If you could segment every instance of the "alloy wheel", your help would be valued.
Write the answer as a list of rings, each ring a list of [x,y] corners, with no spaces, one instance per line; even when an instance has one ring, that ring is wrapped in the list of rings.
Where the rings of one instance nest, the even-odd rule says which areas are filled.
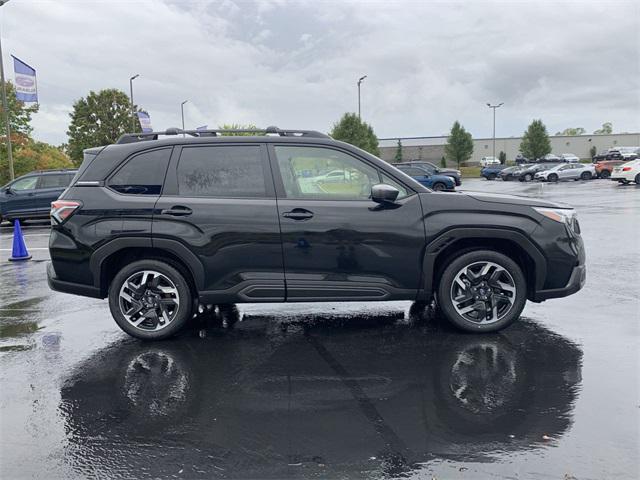
[[[180,300],[177,287],[166,275],[152,270],[143,270],[135,273],[128,277],[121,287],[119,294],[119,305],[121,313],[132,326],[145,331],[157,331],[163,329],[169,325],[177,315],[180,305]]]
[[[516,289],[515,282],[511,274],[503,267],[496,263],[487,261],[479,261],[465,266],[455,275],[450,292],[453,307],[460,316],[473,323],[486,325],[497,322],[506,316],[514,305],[516,297]]]

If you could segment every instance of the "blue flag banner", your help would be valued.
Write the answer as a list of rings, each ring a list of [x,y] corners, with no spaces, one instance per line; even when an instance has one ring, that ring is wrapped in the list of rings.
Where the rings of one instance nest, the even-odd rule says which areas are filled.
[[[137,114],[140,124],[143,133],[148,133],[153,131],[149,114],[141,111],[142,112],[137,112]]]
[[[31,67],[16,57],[12,55],[14,62],[15,83],[16,95],[17,99],[24,102],[38,102],[36,76],[36,70]]]
[[[207,130],[208,126],[209,125],[202,125],[204,126],[197,127],[196,130],[198,131]]]

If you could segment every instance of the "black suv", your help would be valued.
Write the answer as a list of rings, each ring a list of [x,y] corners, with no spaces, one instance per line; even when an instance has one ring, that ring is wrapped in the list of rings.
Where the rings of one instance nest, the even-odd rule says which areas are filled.
[[[49,218],[51,202],[57,199],[62,192],[68,187],[76,173],[76,170],[42,170],[31,172],[18,178],[0,188],[0,222],[4,219],[11,221],[17,220]]]
[[[385,162],[357,148],[317,132],[282,130],[272,127],[253,136],[229,136],[224,131],[184,132],[174,129],[159,133],[125,135],[114,145],[88,150],[73,185],[53,204],[48,282],[57,291],[108,299],[111,311],[121,329],[141,339],[161,339],[175,334],[200,308],[228,303],[409,300],[426,304],[434,298],[444,317],[463,330],[485,332],[501,329],[518,318],[527,299],[537,302],[576,293],[585,282],[585,254],[575,210],[539,199],[475,193],[435,193]]]

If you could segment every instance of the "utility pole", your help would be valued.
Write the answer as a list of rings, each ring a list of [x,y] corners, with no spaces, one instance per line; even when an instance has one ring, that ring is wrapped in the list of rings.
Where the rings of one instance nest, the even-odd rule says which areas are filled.
[[[367,79],[367,75],[363,75],[365,76],[360,77],[357,83],[358,91],[358,114],[359,120],[361,117],[361,84],[366,77]]]
[[[186,100],[181,103],[181,107],[182,125],[183,137],[185,137],[185,133],[184,132],[185,128],[184,113],[184,105],[189,101],[187,100]]]
[[[3,115],[6,128],[6,140],[8,160],[10,181],[14,179],[14,170],[11,139],[11,132],[9,116],[9,108],[6,93],[6,85],[4,71],[3,56],[2,51],[1,32],[0,35],[0,77],[2,84],[2,97]],[[10,0],[0,0],[0,7],[7,3]]]
[[[496,109],[503,105],[502,101],[501,103],[500,103],[496,105],[492,105],[489,103],[485,104],[490,108],[493,109],[493,158],[496,159],[495,137],[495,127]]]
[[[134,133],[136,129],[135,128],[135,116],[136,118],[133,96],[133,81],[141,75],[137,74],[131,77],[130,78],[130,92],[131,114],[131,126],[132,128],[131,132]]]

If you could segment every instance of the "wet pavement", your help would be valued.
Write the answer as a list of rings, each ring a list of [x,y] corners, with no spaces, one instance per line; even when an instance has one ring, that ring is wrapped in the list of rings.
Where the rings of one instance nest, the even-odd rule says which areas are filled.
[[[232,305],[198,320],[175,340],[146,344],[124,335],[111,319],[106,302],[50,292],[46,284],[47,224],[27,224],[23,230],[33,261],[10,264],[11,228],[0,226],[0,477],[5,478],[446,478],[639,479],[640,419],[640,342],[638,286],[640,278],[640,187],[620,187],[608,181],[575,182],[545,185],[466,180],[464,189],[538,196],[575,205],[578,211],[587,250],[588,280],[584,290],[570,297],[527,306],[519,323],[496,335],[460,334],[448,328],[433,313],[406,302],[329,304]]]

